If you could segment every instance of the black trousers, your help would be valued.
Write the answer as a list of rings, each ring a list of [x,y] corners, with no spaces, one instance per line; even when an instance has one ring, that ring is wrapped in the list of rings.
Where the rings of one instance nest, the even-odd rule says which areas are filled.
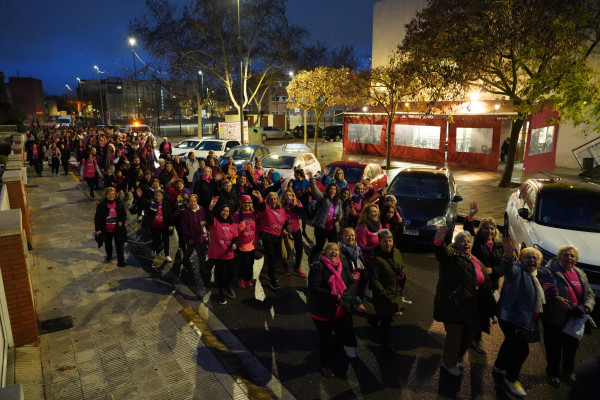
[[[315,237],[316,242],[309,256],[309,263],[314,262],[317,257],[319,256],[325,245],[326,241],[333,242],[338,242],[338,236],[335,228],[330,230],[323,229],[315,227],[314,231]]]
[[[524,336],[517,333],[518,329],[515,325],[503,320],[499,320],[500,327],[505,337],[500,347],[498,355],[495,364],[499,369],[506,370],[506,379],[511,382],[518,380],[522,366],[527,358],[529,353],[529,344]]]
[[[112,258],[113,246],[112,242],[114,240],[117,256],[118,263],[123,264],[125,263],[124,256],[124,246],[123,241],[119,240],[118,236],[116,232],[106,232],[104,235],[105,240],[104,241],[105,250],[107,258]]]
[[[215,280],[220,294],[223,295],[225,289],[229,289],[231,285],[233,279],[236,273],[236,269],[237,263],[235,257],[234,259],[224,260],[220,260],[214,259],[215,273]]]
[[[39,157],[32,160],[31,163],[34,167],[35,171],[37,175],[41,176],[43,168],[43,160]]]
[[[157,253],[160,248],[161,242],[162,242],[165,257],[169,256],[169,230],[168,226],[163,228],[151,228],[152,245],[151,246],[152,250],[157,251]]]
[[[60,162],[59,158],[55,157],[52,157],[51,160],[50,164],[52,173],[54,174],[55,172],[58,176],[59,170]]]
[[[241,251],[237,251],[238,261],[238,268],[237,279],[241,279],[245,281],[251,281],[253,277],[253,273],[254,261],[255,249],[247,252]]]
[[[270,282],[276,282],[277,280],[275,274],[275,268],[281,265],[282,261],[281,248],[281,237],[271,234],[264,232],[261,239],[264,247],[264,254],[265,260],[264,260],[267,265],[268,275]]]
[[[381,333],[381,344],[386,347],[389,343],[389,333],[392,322],[393,316],[390,314],[377,314],[369,317],[369,323],[377,325],[381,323],[380,327]]]
[[[303,255],[304,248],[303,247],[302,233],[300,229],[296,230],[298,231],[292,233],[293,241],[294,239],[295,262],[295,263],[294,267],[297,271],[300,267]]]
[[[562,327],[551,324],[543,321],[543,332],[547,363],[546,372],[549,376],[557,377],[561,369],[561,360],[562,362],[562,372],[566,374],[574,373],[575,354],[579,346],[579,341],[573,337],[562,332]]]
[[[90,194],[92,195],[94,190],[98,188],[98,177],[93,177],[89,178],[88,177],[84,178],[90,190]]]
[[[69,171],[69,160],[62,160],[62,164],[65,175],[68,175]]]
[[[349,313],[342,318],[329,321],[324,321],[313,319],[317,330],[319,346],[320,364],[321,368],[330,368],[334,352],[341,346],[356,347],[357,343],[354,333],[352,315]]]

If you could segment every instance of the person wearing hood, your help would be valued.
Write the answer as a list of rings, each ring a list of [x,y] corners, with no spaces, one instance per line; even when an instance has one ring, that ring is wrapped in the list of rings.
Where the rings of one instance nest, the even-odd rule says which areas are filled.
[[[124,244],[127,237],[125,224],[127,218],[125,208],[122,202],[116,198],[116,190],[112,187],[105,188],[105,198],[97,205],[94,220],[96,236],[103,235],[106,255],[106,261],[110,262],[112,258],[112,244],[114,240],[117,256],[118,266],[122,267],[126,266],[124,255]]]
[[[542,261],[542,255],[540,251],[534,248],[526,248],[521,250],[518,261],[515,257],[517,246],[513,238],[504,238],[503,243],[503,256],[500,267],[505,279],[497,306],[497,313],[499,320],[499,325],[504,335],[504,340],[500,347],[497,358],[492,368],[493,373],[503,377],[505,384],[511,393],[518,397],[525,397],[526,393],[518,380],[521,368],[529,354],[529,343],[539,341],[538,318],[543,311],[545,296],[541,285],[537,278],[538,269]]]
[[[235,251],[237,250],[239,233],[237,225],[234,223],[228,204],[223,204],[214,211],[219,199],[218,195],[211,199],[206,216],[206,223],[209,227],[210,239],[208,249],[208,257],[214,262],[215,270],[215,279],[219,292],[218,303],[222,305],[227,304],[226,296],[232,299],[236,298],[236,294],[231,287],[232,282],[236,274],[236,266]]]
[[[161,242],[164,250],[165,261],[170,263],[173,259],[169,256],[170,230],[173,229],[172,222],[172,211],[169,203],[165,198],[165,192],[161,189],[156,189],[153,193],[153,200],[145,211],[144,219],[142,222],[142,228],[149,229],[152,237],[151,251],[151,257],[154,258],[161,249]]]

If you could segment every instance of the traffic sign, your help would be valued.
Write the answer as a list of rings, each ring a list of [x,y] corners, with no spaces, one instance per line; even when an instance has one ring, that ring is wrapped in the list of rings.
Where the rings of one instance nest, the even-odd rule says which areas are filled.
[[[35,115],[39,117],[43,117],[44,115],[44,114],[43,110],[37,109],[35,111]]]

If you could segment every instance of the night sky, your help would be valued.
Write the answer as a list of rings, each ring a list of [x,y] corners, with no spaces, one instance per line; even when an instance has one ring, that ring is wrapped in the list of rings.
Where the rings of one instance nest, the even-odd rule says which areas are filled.
[[[94,80],[97,75],[92,66],[96,65],[110,76],[125,76],[131,73],[132,63],[131,47],[128,42],[128,25],[131,19],[146,10],[145,0],[0,0],[0,71],[4,72],[6,82],[10,76],[33,77],[42,80],[44,92],[50,95],[67,93],[66,83],[72,88],[77,86],[77,78]],[[291,22],[307,29],[310,34],[309,42],[321,41],[330,46],[353,45],[358,56],[370,57],[372,32],[372,0],[288,0],[288,17]],[[151,60],[139,43],[136,50],[142,59]],[[183,3],[176,0],[172,3]]]

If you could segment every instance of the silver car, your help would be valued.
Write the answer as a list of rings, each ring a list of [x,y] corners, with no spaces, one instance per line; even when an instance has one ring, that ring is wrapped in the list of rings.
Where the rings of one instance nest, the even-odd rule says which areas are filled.
[[[287,132],[277,127],[273,126],[263,126],[265,127],[261,127],[262,134],[262,138],[263,142],[267,140],[268,139],[284,139],[290,137],[291,135]]]

